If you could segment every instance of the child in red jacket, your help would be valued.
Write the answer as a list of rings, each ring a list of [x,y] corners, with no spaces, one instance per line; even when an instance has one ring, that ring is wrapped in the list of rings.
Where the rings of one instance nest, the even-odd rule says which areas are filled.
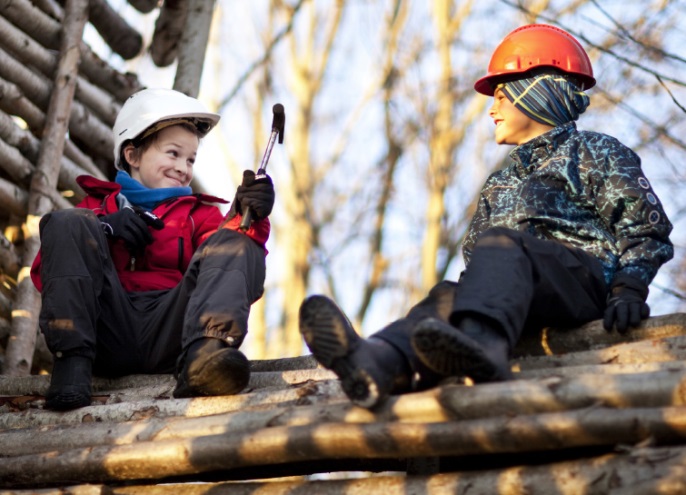
[[[113,183],[82,175],[77,181],[88,195],[76,208],[52,212],[43,217],[40,224],[41,250],[32,267],[32,279],[43,296],[39,324],[55,360],[45,408],[64,411],[91,404],[91,374],[110,377],[144,373],[177,373],[176,397],[236,394],[249,383],[249,362],[238,349],[246,334],[250,305],[262,296],[265,273],[265,245],[270,229],[268,217],[274,202],[274,188],[269,176],[256,179],[253,172],[247,170],[226,219],[214,203],[226,203],[219,198],[193,193],[189,185],[200,140],[218,123],[219,115],[209,112],[199,101],[172,89],[145,89],[133,95],[124,104],[114,125],[114,160],[118,173]],[[243,208],[250,208],[254,222],[244,233],[239,228]]]

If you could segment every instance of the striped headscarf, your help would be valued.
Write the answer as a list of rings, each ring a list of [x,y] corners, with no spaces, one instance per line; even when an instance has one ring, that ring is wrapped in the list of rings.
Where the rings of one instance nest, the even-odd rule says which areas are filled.
[[[561,75],[542,74],[513,81],[501,83],[497,87],[502,90],[515,107],[537,122],[555,127],[578,119],[579,115],[585,111],[590,102],[588,95],[582,91],[573,83]]]

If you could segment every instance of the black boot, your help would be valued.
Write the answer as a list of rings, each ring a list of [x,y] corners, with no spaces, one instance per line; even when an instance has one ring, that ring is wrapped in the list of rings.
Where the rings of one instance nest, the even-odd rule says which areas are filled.
[[[60,411],[70,410],[87,406],[91,404],[92,359],[80,356],[70,356],[72,357],[55,358],[52,373],[50,385],[46,395],[45,409]]]
[[[355,331],[345,315],[332,300],[324,296],[311,296],[302,303],[300,310],[300,330],[308,347],[319,363],[335,372],[341,381],[342,388],[351,401],[362,407],[372,408],[387,398],[390,394],[409,391],[411,382],[411,370],[405,357],[392,345],[381,339],[373,337],[367,340],[360,337]]]
[[[412,337],[412,345],[419,358],[427,367],[444,376],[469,376],[476,383],[502,381],[514,378],[509,363],[510,346],[505,336],[499,331],[483,321],[468,317],[460,320],[458,329],[440,319],[430,318],[421,321],[417,326]]]
[[[243,353],[236,349],[228,346],[224,341],[214,338],[203,338],[192,342],[182,360],[181,370],[177,376],[177,384],[173,393],[175,398],[206,396],[233,395],[238,393],[246,387],[249,381],[250,373],[249,361]]]

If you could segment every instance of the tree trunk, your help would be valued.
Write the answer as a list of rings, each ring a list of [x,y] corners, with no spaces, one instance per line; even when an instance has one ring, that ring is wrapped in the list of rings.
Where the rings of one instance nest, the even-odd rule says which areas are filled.
[[[29,213],[27,218],[23,259],[23,276],[19,281],[10,340],[7,347],[4,373],[13,376],[22,376],[30,373],[36,342],[37,323],[40,306],[40,298],[28,274],[31,265],[39,249],[38,221],[42,215],[51,211],[55,206],[51,198],[51,193],[57,190],[57,180],[64,147],[64,140],[68,127],[76,81],[80,57],[80,46],[84,28],[87,20],[87,0],[67,0],[59,62],[49,106],[47,124],[44,130],[40,157],[31,182],[31,189],[29,193]]]
[[[188,13],[186,17],[178,51],[178,61],[176,75],[173,88],[190,96],[197,97],[200,87],[200,80],[202,75],[205,57],[214,8],[215,0],[188,0]]]

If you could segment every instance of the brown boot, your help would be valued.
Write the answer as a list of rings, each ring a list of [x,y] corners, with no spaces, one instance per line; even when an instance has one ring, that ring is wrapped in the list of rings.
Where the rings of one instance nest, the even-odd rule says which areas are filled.
[[[243,353],[221,340],[213,338],[203,338],[193,342],[189,347],[182,361],[182,366],[177,378],[177,384],[173,393],[175,398],[207,396],[234,395],[243,390],[248,384],[250,375],[249,361]]]

